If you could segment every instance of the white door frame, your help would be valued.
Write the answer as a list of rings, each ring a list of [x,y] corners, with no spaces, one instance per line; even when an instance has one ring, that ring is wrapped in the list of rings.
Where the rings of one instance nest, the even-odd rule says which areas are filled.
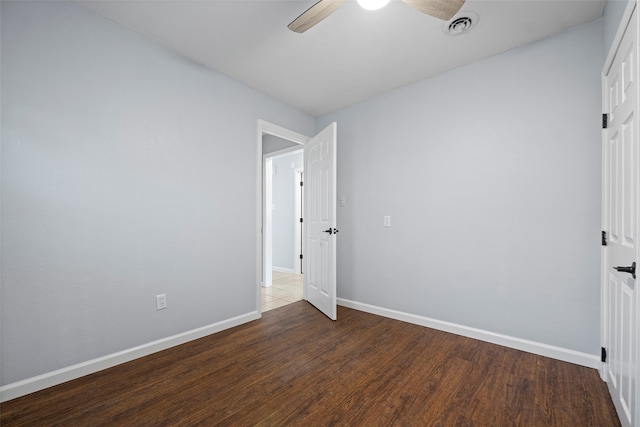
[[[306,136],[260,119],[257,121],[256,176],[256,283],[256,310],[261,316],[261,287],[266,274],[265,248],[267,243],[263,236],[263,230],[265,230],[265,219],[266,215],[263,204],[264,179],[263,166],[263,137],[266,135],[272,135],[285,140],[298,144],[302,146],[311,139]]]
[[[278,174],[273,169],[273,160],[277,158],[289,155],[298,152],[303,152],[303,148],[300,144],[272,152],[263,154],[263,199],[265,206],[263,217],[263,232],[264,236],[263,245],[263,268],[262,287],[268,287],[272,286],[273,254],[273,210],[267,208],[273,205],[273,175]],[[297,197],[296,189],[294,186],[294,198]],[[295,217],[293,225],[295,231]],[[293,245],[295,253],[295,241]],[[293,271],[295,271],[295,262],[294,267]],[[268,171],[272,171],[271,175]],[[294,218],[296,214],[294,211]]]
[[[273,246],[273,235],[272,231],[273,215],[273,190],[272,186],[273,178],[273,158],[263,154],[262,175],[262,199],[263,203],[262,224],[262,232],[263,236],[262,243],[262,276],[261,283],[263,287],[268,287],[272,286]]]
[[[294,171],[294,205],[295,209],[294,220],[294,252],[293,256],[294,260],[294,272],[300,274],[301,261],[300,256],[302,252],[301,236],[302,238],[300,218],[304,218],[303,209],[301,205],[303,197],[303,191],[299,183],[304,180],[303,175],[304,168],[296,168]]]

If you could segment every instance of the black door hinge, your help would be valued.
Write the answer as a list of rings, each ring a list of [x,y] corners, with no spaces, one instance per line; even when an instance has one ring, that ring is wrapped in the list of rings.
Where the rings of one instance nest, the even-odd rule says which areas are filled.
[[[601,240],[601,245],[603,246],[607,246],[607,235],[606,231],[602,231]]]
[[[605,113],[603,113],[602,116],[602,129],[607,129],[608,127],[608,115]]]
[[[302,261],[303,258],[303,254],[300,254],[299,257]]]
[[[303,218],[300,218],[300,223],[303,223]]]
[[[301,181],[300,184],[301,188],[303,185],[303,181]]]
[[[607,360],[607,353],[605,348],[603,347],[601,347],[601,362],[605,363]]]

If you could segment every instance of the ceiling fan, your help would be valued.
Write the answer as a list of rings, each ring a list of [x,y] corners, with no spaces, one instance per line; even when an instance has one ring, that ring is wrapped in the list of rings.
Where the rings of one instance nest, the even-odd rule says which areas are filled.
[[[289,29],[295,32],[302,33],[315,25],[337,10],[346,0],[320,0],[304,12],[288,25]],[[419,11],[431,16],[444,20],[449,20],[457,13],[465,2],[465,0],[401,0],[407,5]],[[379,8],[387,4],[389,0],[377,0],[378,6],[374,8]],[[363,0],[357,0],[364,8]]]

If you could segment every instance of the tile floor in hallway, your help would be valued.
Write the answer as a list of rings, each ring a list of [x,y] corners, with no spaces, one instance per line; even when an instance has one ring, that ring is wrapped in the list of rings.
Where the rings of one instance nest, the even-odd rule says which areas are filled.
[[[279,272],[273,271],[271,287],[261,287],[261,308],[263,312],[276,308],[301,300],[303,295],[302,291],[303,281],[303,275],[299,274]]]

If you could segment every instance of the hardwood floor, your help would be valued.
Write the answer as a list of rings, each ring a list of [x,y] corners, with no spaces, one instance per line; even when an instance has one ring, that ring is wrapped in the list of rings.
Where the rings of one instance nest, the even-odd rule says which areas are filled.
[[[338,322],[331,322],[304,300],[262,314],[262,319],[2,404],[0,426],[171,426],[175,425],[286,426],[619,426],[618,420],[606,386],[595,370],[345,308],[338,307]]]

